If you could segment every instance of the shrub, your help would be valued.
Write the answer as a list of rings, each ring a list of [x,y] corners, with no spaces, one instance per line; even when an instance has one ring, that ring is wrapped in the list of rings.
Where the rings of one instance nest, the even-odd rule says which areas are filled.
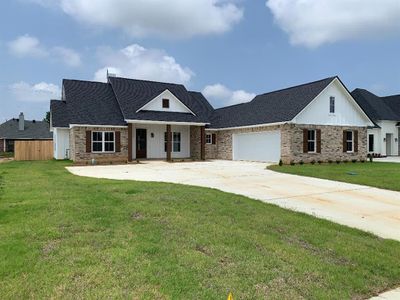
[[[348,163],[348,160],[346,159],[342,161],[345,163]]]
[[[318,160],[318,164],[321,164],[324,163],[320,160]]]
[[[298,163],[301,165],[305,164],[304,163],[302,160]]]
[[[373,156],[371,154],[369,157],[369,160],[372,164],[373,160]]]
[[[279,162],[279,166],[282,166],[283,164],[282,159],[280,159]]]
[[[290,165],[294,166],[296,164],[294,163],[296,162],[292,161],[291,160]]]
[[[357,161],[357,159],[352,159],[352,163],[356,163]]]
[[[365,159],[361,159],[360,161],[361,163],[365,163]]]
[[[328,163],[331,164],[334,162],[332,160],[328,160]]]
[[[317,162],[314,160],[312,160],[311,163],[313,165]]]
[[[340,164],[341,161],[340,160],[336,160],[336,163],[339,164]]]

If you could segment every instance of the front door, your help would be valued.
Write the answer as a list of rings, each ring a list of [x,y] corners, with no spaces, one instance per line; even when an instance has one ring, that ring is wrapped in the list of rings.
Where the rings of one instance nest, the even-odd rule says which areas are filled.
[[[147,156],[147,133],[146,129],[136,129],[136,158],[146,158]]]

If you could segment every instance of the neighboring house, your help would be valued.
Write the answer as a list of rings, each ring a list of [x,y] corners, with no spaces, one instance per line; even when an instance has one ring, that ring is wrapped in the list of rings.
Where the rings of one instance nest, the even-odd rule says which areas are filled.
[[[265,161],[277,162],[281,159],[286,163],[302,161],[306,162],[315,161],[365,159],[367,152],[367,126],[375,126],[355,101],[337,76],[257,96],[250,102],[218,109],[214,109],[201,93],[188,91],[183,85],[110,77],[106,83],[72,80],[64,80],[62,86],[62,100],[51,100],[51,129],[54,133],[54,158],[59,159],[69,158],[78,163],[128,161],[144,159],[215,159]]]
[[[11,119],[0,125],[0,152],[14,152],[14,142],[18,140],[52,140],[53,136],[49,129],[49,123],[45,121],[34,121],[36,120],[29,121],[24,119],[24,114],[21,112],[18,119]]]
[[[353,97],[375,123],[374,127],[368,129],[368,152],[385,156],[400,155],[400,145],[399,141],[400,137],[400,132],[399,128],[400,124],[400,95],[396,95],[383,97],[380,97],[364,89],[355,89],[352,93]]]

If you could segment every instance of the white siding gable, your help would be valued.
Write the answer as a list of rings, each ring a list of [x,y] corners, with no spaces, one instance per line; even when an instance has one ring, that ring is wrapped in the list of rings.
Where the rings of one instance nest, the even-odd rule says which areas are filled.
[[[177,112],[186,113],[190,113],[195,114],[187,107],[173,94],[167,89],[159,95],[139,109],[138,111],[144,110],[151,111]],[[163,99],[168,99],[169,101],[169,108],[163,108],[162,106]]]
[[[301,112],[293,119],[293,123],[304,124],[327,125],[350,126],[373,126],[373,124],[358,105],[338,79],[335,79]],[[335,97],[335,113],[330,113],[330,97]]]

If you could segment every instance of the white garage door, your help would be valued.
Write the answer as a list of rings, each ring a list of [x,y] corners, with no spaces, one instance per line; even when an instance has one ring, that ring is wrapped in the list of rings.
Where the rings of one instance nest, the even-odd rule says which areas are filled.
[[[279,129],[274,131],[269,131],[253,133],[237,134],[233,134],[233,160],[263,161],[264,162],[279,162],[281,155],[281,135]]]

